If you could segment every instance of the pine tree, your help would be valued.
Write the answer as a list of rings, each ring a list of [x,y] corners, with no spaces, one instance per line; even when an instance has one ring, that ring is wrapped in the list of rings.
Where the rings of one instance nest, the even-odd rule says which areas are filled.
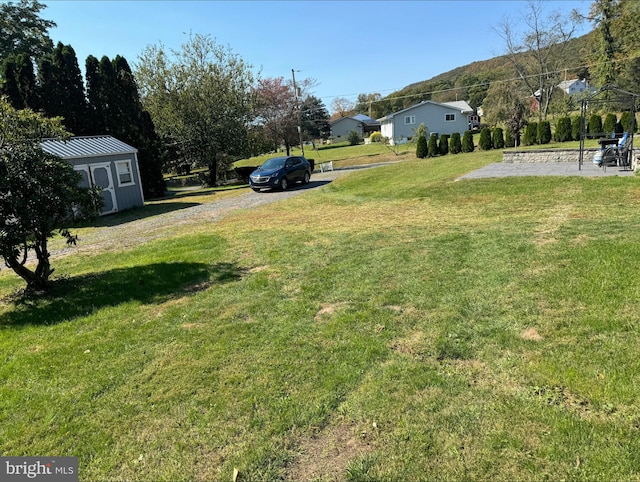
[[[432,133],[428,141],[428,157],[434,157],[438,155],[439,153],[438,145],[437,143],[438,137],[436,133]]]
[[[504,134],[503,128],[495,127],[492,133],[492,140],[493,148],[496,149],[501,149],[505,147]]]
[[[440,155],[447,155],[449,152],[449,135],[445,134],[440,135],[439,144],[439,151]]]
[[[45,114],[50,117],[62,116],[65,127],[75,135],[83,135],[87,133],[87,106],[82,77],[73,48],[69,45],[63,45],[60,41],[51,55],[46,56],[40,59],[38,71],[38,79],[40,104]]]
[[[424,135],[420,135],[418,138],[416,150],[416,157],[420,159],[426,158],[428,155],[428,143],[426,138]]]
[[[28,54],[22,53],[16,56],[16,68],[15,73],[19,91],[25,106],[30,108],[35,111],[40,110],[36,79],[33,62]]]
[[[488,150],[492,149],[491,129],[487,127],[486,127],[482,129],[480,133],[479,144],[480,149],[484,150]]]
[[[555,140],[559,142],[564,142],[572,140],[571,129],[571,119],[568,117],[562,117],[557,120],[554,136]]]
[[[525,127],[522,143],[526,146],[535,145],[537,141],[537,137],[538,123],[536,122],[529,122]]]
[[[144,194],[148,198],[164,196],[165,185],[162,173],[162,151],[160,139],[157,135],[149,113],[143,110],[134,76],[125,58],[118,55],[112,61],[113,70],[116,80],[116,89],[111,90],[113,97],[111,112],[115,115],[120,124],[111,126],[113,134],[118,138],[138,148],[138,158]]]
[[[592,114],[589,119],[588,123],[588,127],[589,137],[592,138],[600,136],[603,132],[602,119],[600,115],[596,114]]]
[[[625,111],[621,114],[620,123],[622,126],[624,132],[636,132],[637,123],[635,122],[634,115],[629,111]]]
[[[581,134],[581,129],[582,117],[580,116],[572,116],[571,119],[571,138],[576,141],[580,140]]]
[[[460,133],[456,132],[453,132],[449,141],[449,151],[453,154],[457,154],[461,152],[462,152],[462,146]]]
[[[25,107],[19,88],[16,73],[16,61],[15,57],[11,55],[4,60],[0,69],[0,77],[2,81],[0,84],[0,96],[6,96],[11,106],[15,109],[24,109]]]
[[[605,117],[604,123],[603,126],[603,132],[608,135],[610,135],[615,132],[615,126],[617,122],[617,118],[615,114],[611,113],[608,113]]]
[[[462,138],[462,152],[464,153],[468,153],[473,152],[475,148],[473,138],[471,131],[465,131]]]
[[[512,135],[510,129],[506,129],[504,132],[505,136],[505,147],[510,148],[516,147],[515,146],[515,140]]]
[[[552,137],[551,129],[549,121],[542,121],[537,124],[536,140],[538,144],[547,144],[551,141]]]

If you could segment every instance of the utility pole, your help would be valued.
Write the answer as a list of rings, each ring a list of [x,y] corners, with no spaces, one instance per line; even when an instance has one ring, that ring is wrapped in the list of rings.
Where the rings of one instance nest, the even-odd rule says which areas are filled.
[[[295,69],[291,69],[292,73],[293,85],[296,103],[296,108],[298,111],[298,126],[297,126],[302,154],[304,157],[304,147],[301,128],[302,116],[299,104],[298,89],[296,85],[295,76]]]

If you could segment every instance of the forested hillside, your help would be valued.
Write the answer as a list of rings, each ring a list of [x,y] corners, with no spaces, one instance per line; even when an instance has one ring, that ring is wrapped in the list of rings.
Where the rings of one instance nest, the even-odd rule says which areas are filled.
[[[431,100],[439,102],[455,101],[457,99],[467,100],[472,107],[476,108],[481,105],[492,82],[515,78],[517,74],[507,54],[489,59],[473,62],[438,75],[430,79],[408,85],[402,89],[389,95],[374,105],[372,113],[374,117],[380,117],[424,100]],[[591,33],[568,41],[562,55],[561,63],[566,66],[565,72],[560,74],[561,80],[589,76],[586,59],[588,55],[589,44]]]

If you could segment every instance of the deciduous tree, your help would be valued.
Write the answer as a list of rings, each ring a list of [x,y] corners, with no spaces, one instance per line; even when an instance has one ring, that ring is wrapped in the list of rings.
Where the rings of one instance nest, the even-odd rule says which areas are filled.
[[[39,141],[45,137],[66,138],[70,135],[64,129],[60,118],[48,119],[29,110],[16,110],[4,99],[0,99],[0,252],[5,264],[26,281],[28,289],[46,289],[52,271],[47,241],[58,229],[68,242],[75,244],[76,239],[68,229],[75,217],[95,215],[99,208],[99,198],[96,191],[79,187],[80,177],[68,162],[43,151]],[[30,251],[36,255],[35,269],[28,265]]]
[[[331,103],[332,114],[332,118],[338,118],[347,117],[351,116],[354,112],[354,103],[343,97],[336,97]]]
[[[527,88],[529,94],[539,99],[539,108],[538,112],[540,120],[546,119],[551,101],[554,93],[554,87],[559,83],[559,74],[565,66],[563,53],[575,30],[576,22],[573,16],[555,12],[545,17],[544,4],[541,0],[531,0],[528,5],[528,9],[522,19],[525,26],[523,31],[517,32],[517,23],[506,17],[502,21],[495,29],[505,43],[506,54],[520,80]]]
[[[140,56],[135,74],[141,93],[142,102],[162,137],[179,146],[182,153],[194,164],[208,166],[208,183],[215,186],[219,170],[223,171],[238,157],[246,151],[247,141],[247,130],[250,123],[254,97],[253,89],[254,77],[250,66],[229,48],[221,47],[209,36],[193,34],[180,50],[167,51],[161,44],[147,47]]]
[[[298,113],[296,107],[296,97],[292,83],[287,81],[282,77],[264,78],[258,80],[256,91],[255,113],[256,117],[255,124],[262,126],[272,144],[272,148],[275,152],[283,144],[289,156],[291,147],[299,137],[297,130],[298,120]]]
[[[51,52],[53,48],[53,43],[48,34],[48,30],[57,25],[52,21],[43,19],[38,15],[46,6],[36,0],[20,0],[17,4],[13,2],[0,3],[0,60],[12,54],[25,53],[33,60]]]

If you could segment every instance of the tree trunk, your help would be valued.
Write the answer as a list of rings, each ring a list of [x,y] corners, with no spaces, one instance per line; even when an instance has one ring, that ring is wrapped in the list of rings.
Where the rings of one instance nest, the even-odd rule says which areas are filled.
[[[214,161],[208,164],[208,168],[207,183],[209,187],[213,187],[216,185],[217,179],[217,163]]]
[[[33,289],[40,290],[45,289],[48,285],[48,280],[45,278],[37,276],[35,272],[33,272],[27,268],[17,260],[15,258],[5,259],[6,264],[19,276],[26,282],[28,290]],[[48,268],[45,272],[49,272]]]

